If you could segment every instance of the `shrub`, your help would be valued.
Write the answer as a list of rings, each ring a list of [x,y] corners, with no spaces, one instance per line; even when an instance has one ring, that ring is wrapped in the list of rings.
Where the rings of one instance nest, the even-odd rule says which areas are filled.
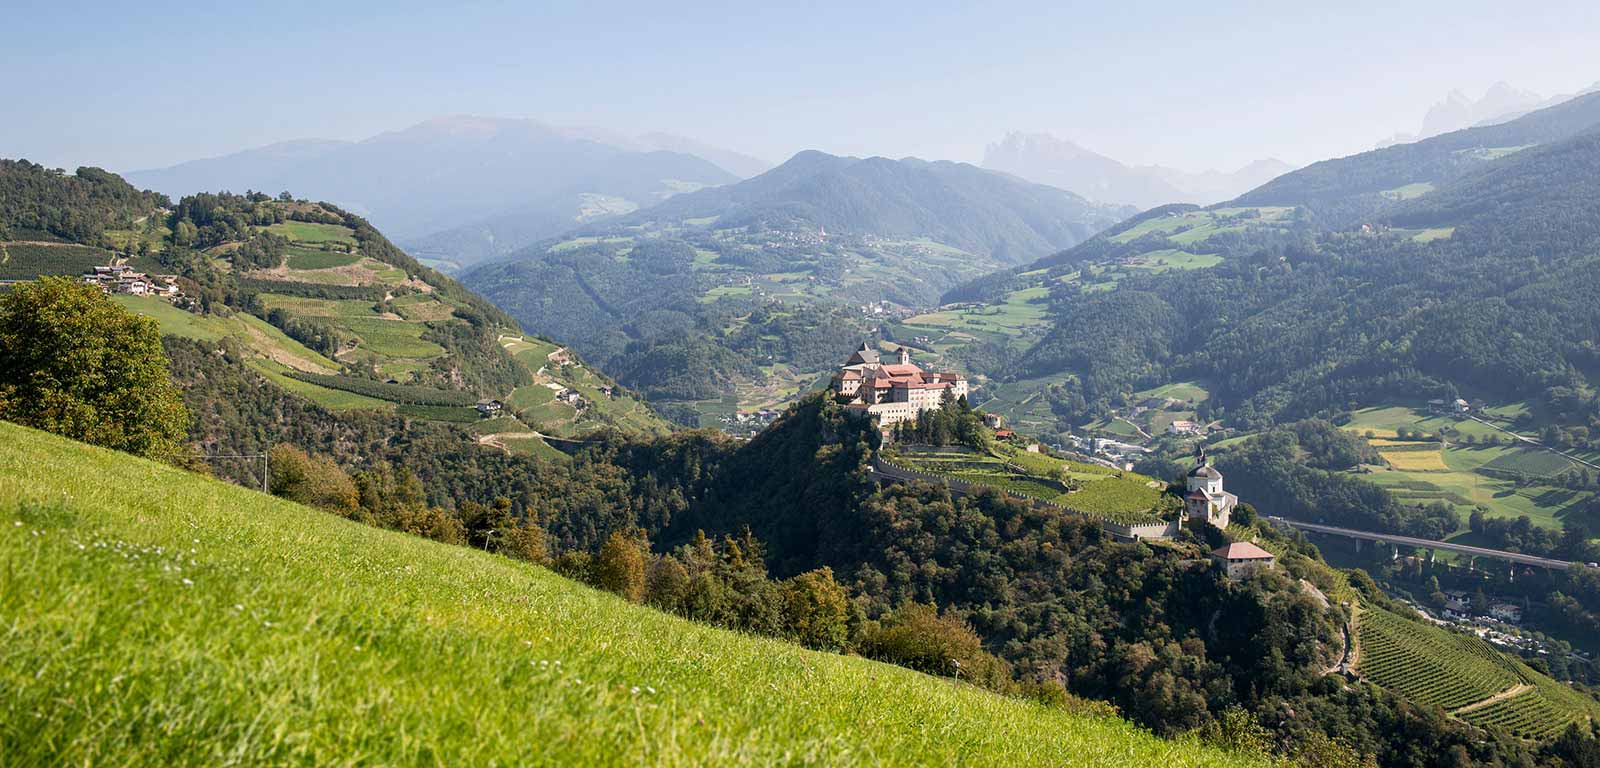
[[[638,536],[631,536],[619,531],[613,531],[603,544],[595,564],[595,578],[600,587],[617,594],[633,602],[640,602],[644,599],[647,550]]]
[[[863,635],[860,652],[865,656],[936,675],[957,677],[991,689],[1006,690],[1012,679],[1007,663],[983,651],[979,636],[965,621],[951,614],[940,615],[934,606],[914,603],[903,605]]]

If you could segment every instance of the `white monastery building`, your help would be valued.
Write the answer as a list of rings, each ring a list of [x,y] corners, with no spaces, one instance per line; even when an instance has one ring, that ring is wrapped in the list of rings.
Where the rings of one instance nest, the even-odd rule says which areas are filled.
[[[910,361],[910,351],[903,347],[897,349],[894,363],[884,363],[879,353],[864,342],[847,360],[833,380],[833,387],[839,395],[849,399],[848,407],[860,410],[878,418],[881,427],[888,427],[903,421],[914,420],[922,412],[941,408],[947,396],[952,400],[968,395],[968,381],[958,373],[925,371]]]

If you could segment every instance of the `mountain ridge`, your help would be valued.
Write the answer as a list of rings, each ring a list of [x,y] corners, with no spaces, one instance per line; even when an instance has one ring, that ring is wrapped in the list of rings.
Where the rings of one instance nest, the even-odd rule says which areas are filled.
[[[1211,170],[1190,172],[1157,165],[1131,166],[1067,140],[1045,133],[1014,132],[1000,141],[987,146],[982,167],[1005,172],[1036,182],[1068,190],[1097,201],[1132,205],[1142,209],[1172,203],[1210,204],[1229,199],[1291,169],[1288,164],[1274,158],[1256,160],[1234,171]]]

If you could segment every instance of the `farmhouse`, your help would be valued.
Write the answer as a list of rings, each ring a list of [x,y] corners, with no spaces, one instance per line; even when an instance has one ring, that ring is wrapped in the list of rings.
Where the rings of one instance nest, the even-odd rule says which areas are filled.
[[[1223,475],[1210,464],[1203,447],[1197,453],[1197,463],[1186,475],[1185,515],[1186,519],[1206,522],[1220,529],[1226,529],[1238,500],[1237,496],[1223,490]]]
[[[1272,569],[1276,560],[1273,554],[1250,542],[1235,542],[1212,551],[1211,557],[1222,567],[1229,578],[1235,578],[1257,568]]]
[[[499,400],[481,400],[476,403],[476,409],[482,417],[493,417],[501,412],[503,405]]]
[[[941,408],[947,397],[952,400],[966,396],[968,392],[968,381],[958,373],[925,371],[910,361],[910,351],[903,347],[898,348],[893,364],[884,362],[879,353],[864,342],[847,360],[833,379],[833,387],[837,394],[848,399],[848,407],[878,418],[880,426],[885,427],[916,418],[922,412]]]
[[[1492,617],[1501,621],[1509,623],[1520,623],[1522,619],[1522,611],[1521,607],[1511,604],[1505,603],[1497,603],[1490,607],[1489,612]]]
[[[180,293],[172,277],[160,276],[153,278],[124,265],[94,266],[82,275],[82,279],[85,283],[99,287],[103,292],[133,295],[154,295],[166,297],[173,297]]]

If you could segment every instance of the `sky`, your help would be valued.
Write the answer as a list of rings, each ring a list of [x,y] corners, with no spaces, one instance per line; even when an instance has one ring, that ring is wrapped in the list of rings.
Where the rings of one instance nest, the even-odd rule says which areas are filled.
[[[8,32],[0,53],[0,157],[23,157],[52,166],[97,165],[118,171],[141,170],[296,138],[359,139],[447,114],[522,117],[636,133],[667,131],[778,163],[802,148],[842,154],[980,161],[985,147],[1012,131],[1049,132],[1130,164],[1162,164],[1187,170],[1230,169],[1267,156],[1297,164],[1364,151],[1392,134],[1417,131],[1427,108],[1455,88],[1477,97],[1498,80],[1546,95],[1573,92],[1600,80],[1600,4],[1592,0],[1347,2],[1085,2],[1046,0],[1007,3],[875,2],[630,2],[235,2],[171,14],[134,3],[0,0]]]

